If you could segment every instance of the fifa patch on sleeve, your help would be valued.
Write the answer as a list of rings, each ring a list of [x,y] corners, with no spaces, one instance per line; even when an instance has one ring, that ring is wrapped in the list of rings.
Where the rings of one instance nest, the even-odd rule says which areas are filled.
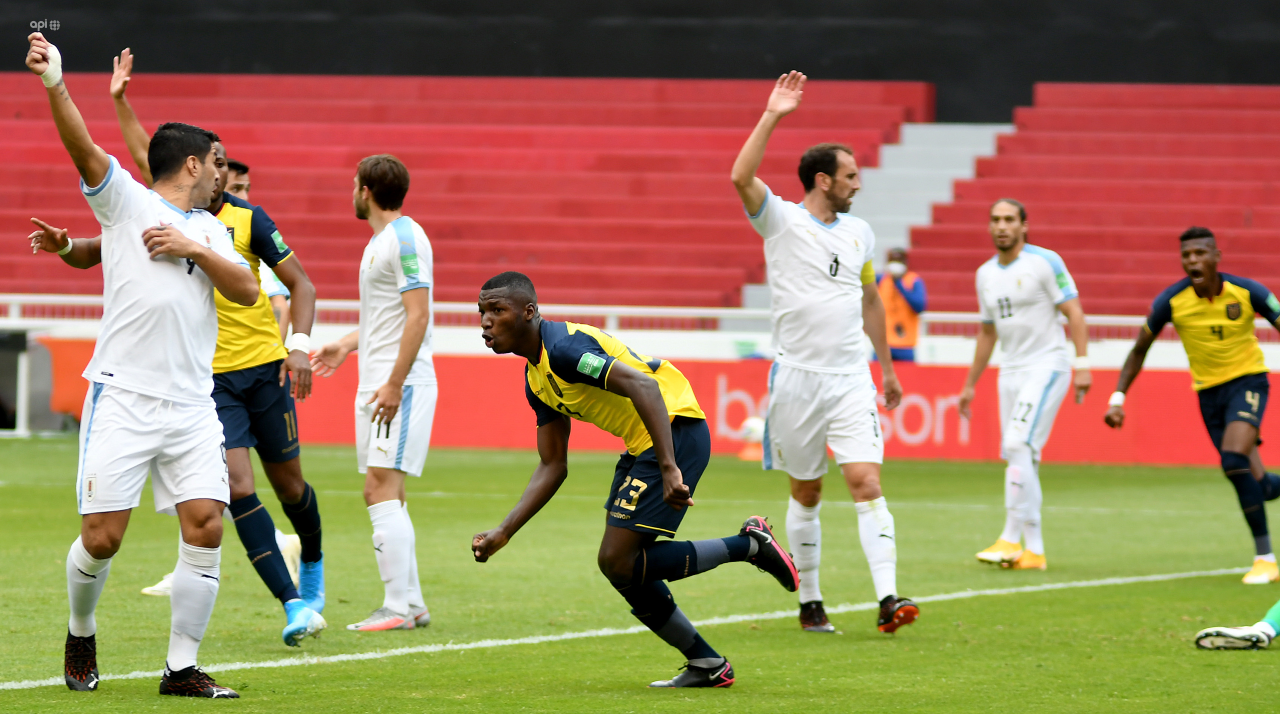
[[[401,254],[400,259],[403,272],[406,276],[417,276],[419,272],[419,263],[416,253]]]
[[[1058,273],[1056,276],[1056,281],[1059,288],[1063,290],[1067,290],[1069,286],[1069,281],[1066,273]]]
[[[288,252],[290,249],[284,241],[280,232],[277,230],[272,233],[271,237],[280,253]]]
[[[1277,299],[1274,293],[1268,295],[1266,302],[1266,305],[1274,312],[1280,313],[1280,300]]]
[[[591,353],[584,353],[581,358],[576,369],[581,373],[594,379],[598,379],[605,363],[604,359]]]

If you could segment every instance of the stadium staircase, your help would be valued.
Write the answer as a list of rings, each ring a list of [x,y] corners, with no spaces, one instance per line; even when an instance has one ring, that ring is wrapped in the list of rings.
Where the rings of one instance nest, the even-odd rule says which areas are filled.
[[[544,301],[557,303],[716,306],[739,305],[742,284],[763,280],[763,255],[728,178],[733,159],[759,116],[771,83],[760,81],[150,75],[138,72],[129,89],[130,102],[149,131],[164,121],[187,121],[219,132],[231,156],[252,166],[252,202],[265,206],[304,261],[323,298],[356,298],[357,265],[368,236],[368,226],[354,218],[351,206],[352,176],[361,157],[386,151],[404,159],[413,177],[405,211],[423,225],[435,247],[437,300],[472,301],[483,280],[504,268],[531,274]],[[10,237],[0,245],[0,293],[101,293],[101,271],[76,271],[47,256],[32,257],[23,239],[34,215],[83,237],[99,230],[76,186],[77,176],[56,135],[42,87],[27,73],[0,74],[5,110],[0,119],[0,215]],[[897,141],[901,124],[933,120],[933,90],[923,82],[810,82],[804,107],[776,133],[760,175],[782,196],[797,201],[802,193],[794,171],[800,151],[822,140],[851,144],[864,166],[876,166],[880,144]],[[67,83],[96,140],[131,170],[107,91],[109,75],[69,73]]]
[[[1000,197],[1016,197],[1028,206],[1031,241],[1060,253],[1077,281],[1087,313],[1137,315],[1146,313],[1155,294],[1181,277],[1177,236],[1190,225],[1208,226],[1216,232],[1224,255],[1223,268],[1280,288],[1280,105],[1280,87],[1140,85],[1047,83],[1035,85],[1034,106],[1015,110],[1016,133],[999,136],[997,156],[978,160],[975,179],[956,181],[954,201],[933,207],[933,225],[912,229],[912,266],[928,281],[931,310],[977,311],[973,272],[994,253],[986,229],[988,205]]]

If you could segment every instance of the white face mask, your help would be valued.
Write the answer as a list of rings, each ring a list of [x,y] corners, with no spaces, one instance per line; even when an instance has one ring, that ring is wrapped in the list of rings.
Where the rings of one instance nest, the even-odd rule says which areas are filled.
[[[904,263],[896,261],[891,261],[886,264],[886,272],[896,278],[901,278],[907,272],[907,267]]]

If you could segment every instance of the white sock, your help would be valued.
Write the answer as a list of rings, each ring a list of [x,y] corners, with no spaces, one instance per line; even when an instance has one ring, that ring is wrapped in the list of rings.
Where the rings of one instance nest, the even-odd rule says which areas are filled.
[[[209,623],[219,589],[221,549],[192,546],[184,542],[180,545],[178,562],[174,572],[171,595],[171,633],[166,665],[169,670],[176,671],[196,665],[199,646]]]
[[[369,506],[368,510],[373,527],[373,537],[376,559],[385,590],[383,607],[391,610],[397,614],[408,615],[408,605],[410,565],[410,539],[411,526],[399,500],[395,499]]]
[[[1045,551],[1042,533],[1041,508],[1043,499],[1038,473],[1038,469],[1033,466],[1026,484],[1023,506],[1023,517],[1025,544],[1025,549],[1039,555],[1044,555]]]
[[[1024,466],[1021,460],[1014,456],[1010,460],[1005,472],[1005,489],[1006,523],[1000,539],[1016,544],[1021,542],[1024,527],[1023,522],[1022,503],[1024,495]]]
[[[887,507],[886,501],[883,496],[869,502],[855,502],[858,517],[860,540],[870,568],[878,601],[890,595],[896,595],[896,548],[894,520]]]
[[[1274,640],[1276,636],[1275,629],[1266,621],[1264,620],[1257,623],[1254,627],[1259,630],[1268,635],[1268,637]]]
[[[416,532],[407,509],[407,501],[402,508],[408,529],[409,551],[408,601],[411,611],[409,615],[414,616],[426,607],[419,579],[418,564],[416,558]]]
[[[84,548],[79,536],[71,545],[66,562],[66,568],[70,615],[68,627],[71,634],[78,637],[87,637],[96,634],[95,610],[109,573],[111,559],[94,559]]]
[[[790,498],[786,518],[786,531],[794,562],[799,574],[799,602],[804,603],[823,600],[819,585],[819,568],[821,560],[821,523],[819,517],[821,503],[808,508],[793,498]]]
[[[1277,560],[1274,553],[1267,553],[1269,554],[1257,555],[1254,560],[1261,560],[1276,564]]]

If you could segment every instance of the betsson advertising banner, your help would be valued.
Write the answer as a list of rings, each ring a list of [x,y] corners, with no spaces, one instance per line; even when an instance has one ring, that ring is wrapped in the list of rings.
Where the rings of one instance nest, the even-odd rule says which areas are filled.
[[[1082,405],[1069,394],[1060,411],[1043,460],[1062,463],[1167,464],[1217,465],[1217,457],[1203,427],[1188,373],[1180,371],[1146,371],[1129,391],[1127,425],[1120,431],[1108,429],[1101,420],[1116,379],[1116,371],[1095,370],[1095,386]],[[898,372],[905,391],[902,403],[894,412],[879,408],[888,458],[999,460],[999,420],[996,393],[997,370],[989,370],[979,384],[973,421],[960,419],[957,397],[968,368],[898,365]],[[536,424],[523,392],[523,360],[511,357],[435,356],[440,392],[432,438],[433,446],[484,448],[536,448]],[[764,416],[768,408],[767,377],[771,362],[761,360],[721,361],[679,360],[676,366],[688,377],[709,420],[715,453],[735,454],[743,448],[743,421],[750,415]],[[303,442],[347,444],[354,442],[354,404],[358,356],[354,354],[334,377],[315,379],[315,392],[298,407],[300,435]],[[622,441],[590,425],[574,421],[571,448],[621,452]],[[871,366],[879,386],[879,365]]]

